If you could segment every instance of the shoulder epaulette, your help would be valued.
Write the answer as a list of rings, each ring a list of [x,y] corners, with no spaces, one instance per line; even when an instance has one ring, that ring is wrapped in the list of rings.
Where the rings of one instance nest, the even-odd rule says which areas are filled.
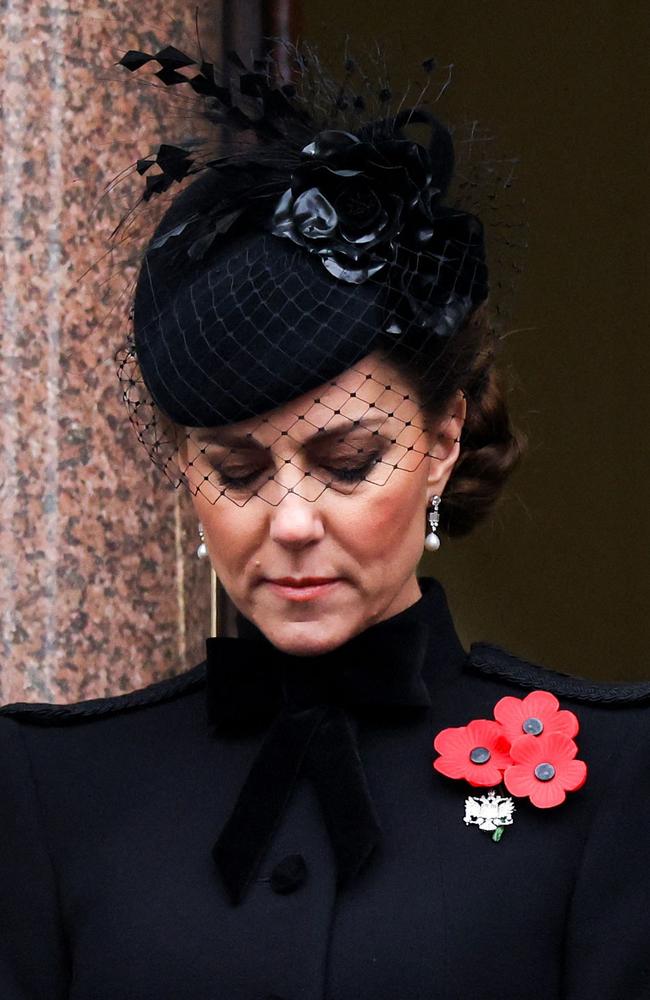
[[[106,716],[166,702],[201,686],[205,681],[205,663],[201,663],[190,670],[179,675],[153,683],[142,689],[116,696],[87,700],[69,704],[35,703],[17,702],[0,707],[0,714],[39,724],[52,724],[82,722],[93,718]]]
[[[557,695],[582,701],[615,704],[650,702],[650,681],[630,682],[601,681],[569,675],[522,659],[498,646],[485,643],[473,643],[470,648],[468,665],[484,674],[495,676],[523,687],[532,689],[537,688],[548,690]]]

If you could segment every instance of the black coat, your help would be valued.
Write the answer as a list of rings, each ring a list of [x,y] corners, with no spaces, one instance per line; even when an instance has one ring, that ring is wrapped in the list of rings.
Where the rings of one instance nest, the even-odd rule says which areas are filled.
[[[67,706],[6,706],[0,719],[2,755],[0,802],[0,997],[5,1000],[418,1000],[633,1000],[650,997],[650,683],[614,685],[576,679],[525,662],[495,647],[476,643],[467,655],[457,638],[440,584],[423,579],[424,598],[400,616],[373,627],[389,640],[395,621],[428,628],[421,675],[431,703],[415,709],[348,710],[382,839],[355,876],[338,888],[334,828],[328,828],[314,782],[301,770],[241,902],[232,903],[211,852],[216,837],[228,818],[271,725],[219,736],[207,719],[206,665],[130,695]],[[588,763],[588,781],[557,808],[541,809],[518,797],[514,821],[499,842],[464,820],[466,797],[484,792],[434,771],[432,741],[437,731],[491,716],[495,702],[506,693],[520,698],[534,687],[552,691],[580,720],[579,757]],[[339,824],[346,818],[346,774],[341,769]],[[350,837],[357,813],[349,809]]]

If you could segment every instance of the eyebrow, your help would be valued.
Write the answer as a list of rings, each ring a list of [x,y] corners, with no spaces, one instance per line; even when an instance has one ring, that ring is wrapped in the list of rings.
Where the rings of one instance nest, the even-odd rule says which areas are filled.
[[[362,417],[356,420],[346,419],[344,423],[339,421],[336,426],[319,429],[300,444],[303,446],[315,442],[322,442],[328,440],[337,435],[345,435],[358,428],[366,429],[372,431],[387,420],[387,413],[370,418]],[[218,445],[234,447],[256,447],[262,449],[269,447],[254,437],[253,433],[239,434],[226,428],[216,430],[216,436],[211,440]]]

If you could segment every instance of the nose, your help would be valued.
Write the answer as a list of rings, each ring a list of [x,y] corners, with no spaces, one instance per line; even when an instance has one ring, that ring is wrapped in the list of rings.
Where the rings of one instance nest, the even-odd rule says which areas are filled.
[[[270,536],[272,540],[283,546],[294,549],[299,549],[324,538],[325,530],[317,501],[310,501],[289,491],[272,512],[270,522]]]

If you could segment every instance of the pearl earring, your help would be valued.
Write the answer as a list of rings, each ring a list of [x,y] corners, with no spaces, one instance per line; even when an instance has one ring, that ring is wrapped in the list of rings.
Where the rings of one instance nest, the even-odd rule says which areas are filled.
[[[208,551],[205,539],[204,528],[200,522],[198,525],[198,531],[200,539],[200,543],[196,550],[196,554],[198,558],[202,560],[208,557]]]
[[[440,546],[440,539],[436,532],[439,522],[440,517],[438,508],[441,502],[441,497],[436,495],[431,498],[430,502],[431,506],[427,514],[430,528],[430,532],[425,536],[424,547],[429,551],[437,551]]]

